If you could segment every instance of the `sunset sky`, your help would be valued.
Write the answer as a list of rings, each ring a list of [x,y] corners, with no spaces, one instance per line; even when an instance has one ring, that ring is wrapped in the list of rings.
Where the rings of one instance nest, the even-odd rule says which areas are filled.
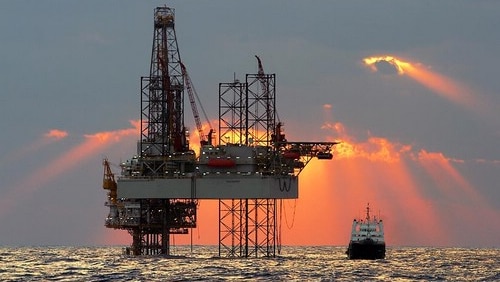
[[[283,201],[282,244],[305,245],[347,245],[353,218],[361,216],[368,201],[376,214],[384,220],[388,246],[437,246],[500,247],[500,107],[499,48],[500,2],[454,0],[432,1],[299,1],[295,0],[255,1],[214,0],[150,1],[121,0],[97,1],[32,1],[0,1],[0,131],[0,245],[85,245],[130,244],[128,233],[104,228],[106,191],[102,189],[102,158],[108,157],[115,173],[119,174],[118,164],[134,155],[139,134],[140,102],[139,98],[140,76],[148,75],[153,31],[153,9],[166,4],[176,10],[176,31],[181,57],[187,68],[208,116],[215,121],[218,113],[218,85],[257,71],[256,54],[261,58],[266,72],[276,73],[278,113],[289,141],[343,141],[336,147],[332,161],[312,160],[300,176],[299,199]],[[194,244],[217,244],[218,220],[217,201],[201,201]],[[186,98],[185,109],[186,123],[195,133],[192,113]],[[176,235],[174,243],[189,243],[191,237]]]

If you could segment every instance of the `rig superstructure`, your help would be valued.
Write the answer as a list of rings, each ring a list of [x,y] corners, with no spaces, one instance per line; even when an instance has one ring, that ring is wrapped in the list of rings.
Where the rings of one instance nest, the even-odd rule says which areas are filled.
[[[276,95],[275,74],[266,74],[258,56],[258,73],[246,75],[244,82],[237,80],[219,84],[219,110],[218,145],[214,145],[213,130],[204,136],[193,96],[195,92],[185,67],[180,58],[175,31],[174,10],[168,7],[157,7],[154,11],[154,33],[149,76],[141,77],[141,132],[137,147],[137,155],[121,164],[121,175],[116,179],[110,168],[108,160],[104,160],[104,189],[109,190],[106,204],[109,208],[109,214],[105,221],[105,227],[126,230],[132,235],[131,253],[135,255],[170,255],[170,234],[187,234],[196,226],[198,201],[204,199],[219,200],[219,256],[230,257],[275,256],[280,243],[277,222],[278,215],[277,200],[298,198],[298,176],[312,158],[331,160],[333,156],[331,151],[337,142],[291,142],[286,139],[276,111]],[[200,139],[200,152],[198,156],[190,147],[188,135],[184,122],[184,90],[188,92]]]

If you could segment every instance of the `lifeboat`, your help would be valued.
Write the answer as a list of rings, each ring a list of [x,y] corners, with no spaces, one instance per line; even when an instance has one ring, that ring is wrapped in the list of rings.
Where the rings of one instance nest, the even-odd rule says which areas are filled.
[[[283,157],[287,159],[299,159],[300,157],[300,153],[298,152],[291,151],[287,151],[283,153]]]
[[[219,167],[224,168],[231,167],[235,166],[236,162],[232,159],[226,159],[212,158],[208,160],[208,166],[215,167]]]
[[[333,158],[333,154],[332,154],[328,152],[320,152],[322,153],[318,153],[317,156],[318,159],[322,159],[331,160]]]

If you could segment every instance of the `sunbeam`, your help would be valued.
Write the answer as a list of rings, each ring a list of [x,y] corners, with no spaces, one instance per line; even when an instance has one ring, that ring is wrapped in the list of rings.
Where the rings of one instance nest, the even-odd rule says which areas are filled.
[[[22,204],[21,201],[25,196],[35,192],[41,187],[52,181],[64,172],[68,171],[80,165],[86,160],[98,154],[102,154],[107,147],[114,143],[121,141],[121,139],[130,136],[138,136],[140,128],[139,122],[131,120],[132,128],[111,131],[101,132],[85,135],[84,141],[67,152],[63,152],[60,156],[49,162],[21,180],[7,191],[2,197],[0,201],[0,216],[4,216],[13,206]],[[61,133],[54,136],[61,136]]]
[[[469,87],[442,74],[440,74],[421,64],[416,62],[387,55],[388,56],[376,56],[364,58],[363,63],[373,71],[376,72],[388,73],[387,69],[392,68],[394,73],[402,76],[406,76],[416,81],[429,89],[433,92],[447,100],[481,116],[487,115],[489,117],[497,116],[488,103],[476,92]]]
[[[397,245],[405,244],[450,246],[460,244],[466,237],[457,230],[464,226],[473,226],[482,230],[485,242],[496,240],[490,235],[500,231],[500,226],[477,218],[498,218],[500,214],[468,179],[452,165],[465,165],[477,163],[478,160],[463,160],[446,157],[442,152],[430,153],[423,149],[416,149],[411,145],[398,143],[382,137],[370,136],[361,141],[350,134],[344,124],[327,122],[321,127],[327,131],[330,139],[338,139],[343,142],[336,146],[334,162],[312,162],[304,172],[302,180],[313,187],[314,193],[308,196],[307,187],[302,190],[300,204],[310,207],[325,207],[319,212],[315,208],[304,213],[331,219],[328,230],[335,233],[337,229],[348,230],[351,217],[355,215],[356,208],[363,207],[368,202],[375,202],[381,213],[381,218],[385,221],[387,242]],[[331,235],[331,244],[345,244],[341,235]],[[420,176],[425,172],[434,180],[431,184]],[[326,113],[333,106],[322,107]],[[483,162],[489,165],[496,165],[494,161]]]
[[[11,163],[13,161],[18,161],[24,157],[29,156],[33,153],[38,151],[44,147],[53,143],[60,141],[64,139],[68,136],[68,133],[65,131],[57,129],[51,129],[32,142],[22,148],[17,150],[13,150],[11,153],[6,156],[1,160],[1,164],[4,165]]]

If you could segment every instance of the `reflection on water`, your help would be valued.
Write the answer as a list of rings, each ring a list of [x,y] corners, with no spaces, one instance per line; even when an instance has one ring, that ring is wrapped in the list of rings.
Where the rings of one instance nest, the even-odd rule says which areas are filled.
[[[500,249],[429,248],[387,248],[387,259],[374,261],[358,260],[347,260],[344,247],[283,247],[281,254],[275,258],[224,259],[216,257],[218,250],[218,246],[194,246],[191,253],[191,246],[177,246],[172,250],[179,258],[147,257],[130,257],[122,255],[122,247],[0,247],[0,281],[45,281],[50,280],[67,281],[191,281],[259,280],[304,281],[412,281],[418,280],[427,281],[443,280],[448,281],[500,281]]]

